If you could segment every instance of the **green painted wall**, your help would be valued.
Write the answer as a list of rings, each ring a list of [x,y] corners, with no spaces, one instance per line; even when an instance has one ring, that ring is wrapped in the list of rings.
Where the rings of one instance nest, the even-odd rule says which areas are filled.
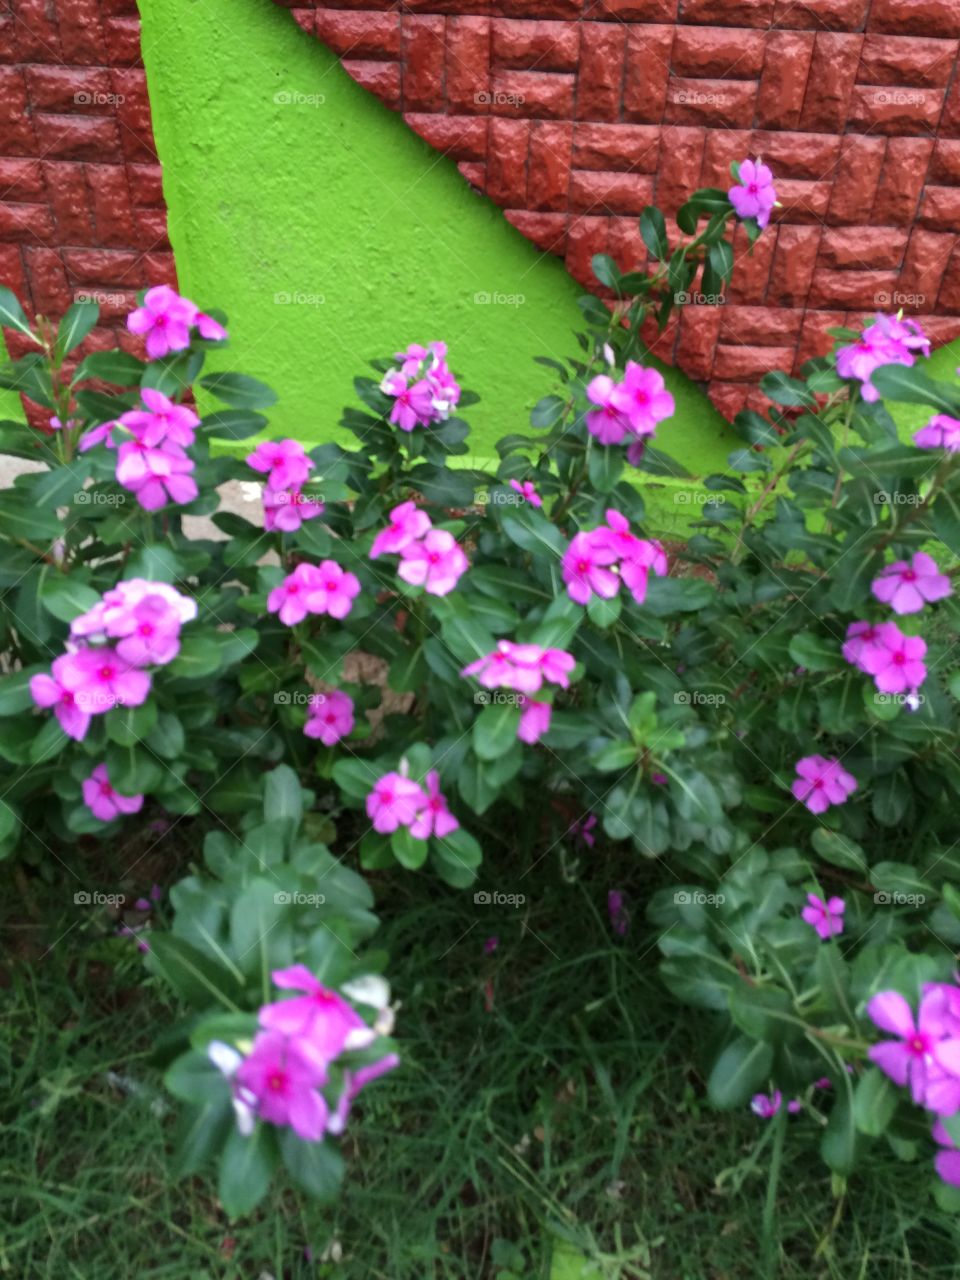
[[[528,407],[551,389],[549,371],[530,363],[537,353],[559,358],[574,354],[580,287],[568,277],[559,259],[541,253],[510,226],[493,203],[473,193],[451,162],[440,157],[343,71],[333,53],[298,29],[290,14],[268,0],[140,0],[144,55],[181,288],[201,305],[222,307],[230,317],[232,342],[225,364],[268,380],[282,396],[270,419],[275,430],[312,442],[333,438],[341,406],[352,399],[351,379],[374,357],[389,354],[411,341],[448,340],[452,366],[483,401],[469,411],[477,456],[491,455],[498,436],[526,428]],[[678,404],[677,417],[661,431],[661,443],[697,472],[721,467],[735,439],[699,389],[674,370],[667,375]],[[520,306],[476,304],[476,293],[524,295]],[[300,302],[277,302],[277,296],[302,297]]]

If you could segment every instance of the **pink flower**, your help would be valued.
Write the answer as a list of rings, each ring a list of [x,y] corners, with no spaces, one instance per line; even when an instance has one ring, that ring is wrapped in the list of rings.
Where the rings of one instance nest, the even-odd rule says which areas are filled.
[[[651,568],[658,577],[668,573],[668,561],[659,541],[642,539],[630,532],[628,519],[615,509],[608,509],[606,513],[607,525],[601,526],[591,534],[595,545],[609,547],[620,564],[620,577],[638,604],[642,604],[645,599],[649,572]]]
[[[354,704],[352,698],[342,691],[336,690],[327,693],[314,695],[310,703],[308,719],[304,727],[304,735],[317,738],[327,747],[331,747],[352,732],[354,725]]]
[[[53,707],[56,716],[65,735],[79,741],[84,738],[89,727],[91,716],[89,710],[84,710],[77,702],[77,690],[83,686],[83,679],[79,678],[72,664],[67,661],[69,655],[62,655],[53,661],[51,674],[37,674],[31,678],[29,686],[34,703],[43,708]]]
[[[845,910],[845,903],[843,899],[835,896],[825,900],[812,893],[808,893],[807,898],[808,905],[801,911],[801,918],[812,927],[822,940],[838,935],[843,931],[843,922],[841,918]]]
[[[275,491],[293,489],[298,489],[305,483],[314,464],[300,444],[292,439],[286,438],[281,440],[261,443],[246,459],[247,464],[258,473],[268,474],[267,487]]]
[[[161,285],[147,290],[142,306],[134,310],[127,318],[127,328],[132,333],[145,336],[147,356],[150,360],[160,359],[171,353],[188,348],[190,341],[190,329],[197,313],[196,305],[179,295],[167,285]]]
[[[180,647],[180,619],[160,595],[151,595],[143,598],[130,610],[124,622],[115,624],[111,634],[121,637],[116,646],[116,651],[120,658],[136,667],[168,664],[178,655]]]
[[[228,336],[226,329],[212,317],[205,313],[197,311],[194,317],[194,325],[198,330],[202,339],[209,341],[224,341]]]
[[[124,580],[105,592],[101,600],[92,608],[71,621],[71,637],[84,639],[129,636],[136,628],[136,607],[147,601],[155,608],[164,607],[169,617],[170,625],[177,627],[197,617],[197,601],[180,593],[170,584],[136,578]]]
[[[772,171],[763,162],[746,159],[739,164],[738,183],[729,189],[728,196],[738,217],[742,219],[754,218],[761,229],[768,225],[771,213],[776,203],[776,191],[774,187]]]
[[[927,670],[923,661],[927,647],[925,641],[920,636],[905,636],[894,623],[881,623],[876,628],[876,642],[869,646],[864,646],[859,655],[859,664],[862,670],[873,676],[878,690],[887,694],[899,694],[915,692],[926,679]]]
[[[619,576],[609,568],[616,560],[616,553],[607,543],[595,536],[598,531],[592,533],[580,532],[574,536],[564,554],[562,564],[562,574],[569,595],[578,604],[587,605],[594,594],[602,598],[609,599],[617,595],[620,584]]]
[[[381,384],[381,391],[395,399],[388,420],[405,432],[411,432],[418,426],[427,426],[434,420],[433,389],[430,383],[425,379],[421,379],[408,386],[408,377],[394,370],[385,376]]]
[[[628,931],[630,923],[630,915],[626,908],[624,896],[620,890],[609,890],[608,895],[607,906],[611,925],[615,933],[622,938]]]
[[[592,832],[597,824],[596,814],[588,813],[581,819],[571,824],[568,833],[575,842],[581,843],[589,848],[595,847],[596,839]]]
[[[838,350],[836,359],[837,371],[841,377],[857,379],[862,382],[861,394],[866,402],[877,402],[879,393],[870,380],[875,369],[890,364],[913,365],[916,358],[913,351],[918,350],[929,356],[930,343],[914,320],[902,322],[892,317],[878,314],[874,323],[865,328],[858,342]]]
[[[414,821],[410,826],[411,834],[420,839],[428,839],[431,835],[441,839],[460,827],[459,821],[449,811],[446,800],[439,788],[439,774],[434,770],[430,770],[425,777],[426,789],[425,802],[418,812]]]
[[[542,507],[542,499],[537,492],[533,483],[529,481],[520,482],[512,478],[509,482],[511,488],[520,495],[533,506],[538,508]]]
[[[520,694],[520,704],[522,711],[517,733],[518,740],[531,745],[539,741],[542,736],[549,731],[551,721],[552,709],[551,704],[547,702],[530,701],[526,696]]]
[[[879,625],[864,621],[859,621],[849,625],[842,651],[843,656],[847,662],[870,674],[870,668],[864,663],[876,661],[887,651],[879,636]]]
[[[84,649],[62,657],[64,680],[73,690],[76,705],[93,715],[105,713],[117,706],[139,706],[147,699],[151,685],[151,677],[121,658],[115,650],[108,648]]]
[[[558,649],[544,649],[535,645],[522,645],[506,640],[501,640],[494,651],[476,660],[460,671],[463,676],[476,676],[482,686],[489,689],[505,688],[529,695],[538,692],[545,680],[565,688],[569,687],[569,675],[577,664],[573,655]]]
[[[289,1126],[303,1141],[318,1141],[322,1139],[328,1118],[328,1107],[318,1088],[326,1082],[325,1066],[304,1050],[304,1041],[290,1039],[283,1034],[268,1031],[257,1034],[251,1052],[236,1070],[234,1085],[246,1105],[251,1106],[262,1119],[277,1126]]]
[[[494,953],[499,945],[499,937],[495,935],[492,935],[484,941],[483,948],[485,954],[489,955]]]
[[[410,585],[423,586],[426,593],[437,596],[445,596],[455,588],[459,579],[469,567],[469,562],[464,552],[451,534],[445,530],[431,529],[420,542],[407,543],[400,552],[402,562],[398,567],[398,575]]]
[[[144,799],[143,794],[128,796],[122,795],[114,790],[109,781],[106,764],[100,763],[82,784],[83,799],[95,818],[103,822],[110,822],[120,814],[131,814],[141,811]]]
[[[751,1101],[750,1106],[754,1114],[763,1119],[771,1119],[779,1112],[782,1104],[782,1093],[777,1090],[769,1095],[759,1093],[754,1095]]]
[[[633,361],[628,361],[622,383],[615,390],[612,397],[614,405],[627,420],[629,431],[636,437],[649,437],[654,435],[659,422],[673,415],[676,404],[671,393],[666,390],[663,377],[657,370],[645,367]]]
[[[921,611],[926,603],[931,603],[951,595],[952,590],[949,578],[940,572],[936,563],[930,555],[918,551],[910,561],[898,561],[885,566],[878,577],[871,583],[871,590],[877,599],[889,605],[899,616]]]
[[[375,1034],[348,1002],[336,992],[326,987],[302,964],[295,964],[287,968],[273,971],[272,978],[274,985],[282,990],[294,990],[305,994],[263,1005],[259,1012],[259,1022],[264,1029],[298,1039],[303,1052],[316,1062],[323,1064],[330,1062],[346,1049],[363,1048],[373,1041]]]
[[[308,605],[310,613],[326,614],[340,621],[349,614],[353,606],[353,600],[361,591],[360,583],[356,576],[345,570],[335,561],[327,559],[321,562],[316,571],[316,576],[309,592]]]
[[[366,812],[372,822],[374,830],[381,834],[390,834],[400,826],[411,826],[417,820],[420,810],[428,805],[429,799],[418,783],[396,772],[390,772],[379,779],[366,799]]]
[[[112,435],[113,429],[119,425],[115,419],[96,426],[82,436],[78,444],[78,452],[83,453],[103,442],[107,448],[116,448]]]
[[[392,509],[390,513],[391,523],[377,534],[369,552],[370,559],[375,559],[384,554],[398,554],[407,546],[423,537],[431,530],[432,523],[428,514],[417,508],[414,502],[408,501]]]
[[[396,1054],[391,1053],[367,1065],[354,1070],[344,1070],[343,1090],[337,1104],[336,1110],[330,1117],[327,1128],[329,1132],[335,1135],[342,1133],[348,1120],[353,1101],[365,1086],[398,1066],[400,1061]]]
[[[585,413],[585,422],[589,432],[605,445],[614,445],[622,442],[629,428],[629,424],[616,399],[617,385],[609,375],[598,375],[591,380],[586,389],[587,400],[598,407]]]
[[[814,814],[823,813],[829,806],[842,804],[857,787],[857,780],[842,768],[839,761],[817,755],[800,759],[796,765],[798,777],[794,782],[791,789],[795,798],[803,803]]]
[[[274,490],[268,486],[263,490],[264,531],[295,532],[305,521],[319,517],[325,511],[325,504],[302,494],[299,489]]]
[[[270,592],[267,602],[268,612],[279,614],[279,619],[284,625],[292,626],[302,621],[311,610],[308,602],[318,583],[319,571],[316,566],[301,562],[281,583]]]
[[[960,420],[944,414],[938,414],[933,416],[927,424],[913,435],[913,440],[917,446],[923,448],[941,448],[950,453],[960,452]]]
[[[932,1136],[937,1143],[945,1149],[938,1152],[934,1161],[935,1169],[942,1180],[954,1186],[960,1186],[960,1151],[942,1123],[939,1119],[932,1128]]]
[[[145,387],[141,392],[141,398],[146,408],[128,411],[120,416],[119,421],[138,441],[150,448],[154,448],[171,444],[188,448],[194,443],[195,429],[199,424],[200,418],[187,406],[177,404],[157,390]]]
[[[134,493],[141,506],[148,511],[158,510],[170,501],[181,505],[193,501],[198,495],[198,488],[190,474],[194,468],[193,462],[175,444],[163,449],[146,447],[138,439],[121,445],[118,452],[116,476],[117,482]]]
[[[914,1102],[940,1115],[953,1115],[960,1107],[960,1081],[955,1074],[960,1066],[960,1040],[953,1036],[946,1018],[947,1004],[942,988],[935,986],[922,994],[916,1024],[910,1006],[904,997],[893,990],[874,995],[867,1005],[867,1014],[879,1028],[894,1035],[898,1039],[884,1041],[870,1048],[868,1058],[901,1087],[909,1082]]]

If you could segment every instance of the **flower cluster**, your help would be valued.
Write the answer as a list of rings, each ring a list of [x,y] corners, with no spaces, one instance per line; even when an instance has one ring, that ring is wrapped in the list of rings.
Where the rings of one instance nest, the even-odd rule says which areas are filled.
[[[403,352],[398,352],[395,357],[401,368],[387,372],[380,385],[383,393],[394,399],[388,421],[408,433],[418,426],[428,426],[446,420],[459,401],[461,390],[446,363],[447,348],[444,342],[433,342],[427,347],[413,343]]]
[[[919,688],[926,679],[927,669],[923,660],[928,646],[921,636],[906,636],[894,623],[872,623],[861,621],[850,624],[842,650],[845,660],[863,672],[872,676],[880,693],[890,695],[905,695],[909,698],[915,697]]]
[[[313,695],[309,705],[308,718],[304,727],[304,734],[309,737],[319,739],[324,746],[331,747],[352,732],[355,723],[354,704],[352,698],[338,689],[326,693]]]
[[[631,532],[627,518],[613,508],[606,511],[607,524],[590,531],[583,531],[573,536],[563,557],[562,572],[569,596],[578,604],[588,605],[593,595],[609,600],[618,595],[622,580],[638,604],[642,604],[646,596],[648,578],[651,568],[657,576],[665,576],[669,570],[665,553],[659,541],[640,538]]]
[[[406,775],[401,765],[401,772],[392,771],[382,776],[366,798],[366,810],[375,831],[381,834],[390,834],[402,826],[407,827],[415,838],[426,840],[432,836],[442,838],[458,828],[460,824],[449,810],[446,800],[439,788],[439,775],[433,769],[426,774],[424,787]]]
[[[628,438],[627,460],[636,465],[642,457],[645,440],[654,435],[658,423],[671,416],[675,410],[674,398],[666,388],[661,373],[628,360],[622,381],[617,383],[607,374],[597,375],[587,386],[586,394],[589,401],[597,407],[586,412],[585,420],[588,431],[603,445],[621,444]]]
[[[263,495],[264,527],[267,531],[295,532],[304,521],[318,517],[325,511],[325,504],[302,493],[302,488],[314,464],[298,441],[287,438],[281,440],[261,443],[246,459],[248,466],[267,477]]]
[[[422,586],[427,594],[443,597],[454,589],[459,579],[469,567],[469,561],[452,534],[445,530],[433,528],[430,517],[409,500],[390,511],[391,523],[377,534],[369,552],[370,559],[375,559],[384,554],[399,554],[401,562],[397,570],[399,576],[410,585]]]
[[[109,822],[121,814],[127,815],[139,812],[144,802],[143,794],[127,796],[115,791],[109,780],[106,764],[100,763],[82,784],[82,791],[84,802],[95,818],[105,823]]]
[[[132,578],[107,591],[92,609],[73,620],[68,651],[54,660],[50,674],[33,675],[29,686],[34,703],[43,708],[52,707],[64,733],[79,741],[85,737],[93,715],[105,713],[118,705],[139,706],[148,698],[152,676],[143,668],[166,665],[178,655],[181,625],[197,617],[197,603],[168,584]]]
[[[771,169],[759,160],[747,159],[735,166],[737,183],[728,190],[728,197],[739,219],[753,218],[761,229],[767,227],[771,213],[778,202]]]
[[[908,1001],[897,991],[885,991],[874,996],[867,1005],[867,1013],[876,1026],[896,1037],[872,1046],[867,1056],[900,1087],[909,1085],[914,1102],[940,1117],[933,1131],[934,1140],[944,1148],[935,1159],[936,1170],[945,1181],[960,1186],[960,1150],[941,1121],[960,1114],[960,986],[943,983],[924,984],[916,1017]]]
[[[330,1067],[345,1052],[369,1048],[379,1036],[389,1034],[392,1027],[388,985],[379,977],[368,976],[343,985],[343,994],[324,987],[304,965],[298,964],[271,973],[276,988],[304,993],[260,1007],[258,1018],[260,1028],[247,1053],[217,1040],[209,1043],[207,1055],[230,1082],[235,1115],[240,1133],[248,1137],[258,1119],[279,1127],[289,1127],[303,1141],[321,1141],[326,1133],[342,1134],[353,1100],[367,1083],[397,1066],[400,1060],[392,1052],[356,1070],[344,1069],[341,1095],[333,1105],[321,1090],[330,1082]],[[367,1024],[343,995],[378,1011],[373,1027]]]
[[[816,755],[800,759],[796,765],[797,779],[793,782],[791,790],[795,798],[803,803],[811,813],[822,814],[829,806],[843,804],[857,787],[857,781],[850,773],[844,770],[838,760]]]
[[[569,677],[576,664],[575,656],[563,650],[501,640],[494,651],[481,657],[461,670],[463,677],[475,676],[485,689],[505,689],[515,692],[521,712],[517,733],[518,739],[528,744],[536,743],[550,728],[552,709],[550,702],[532,699],[546,681],[565,689],[569,687]]]
[[[338,620],[348,615],[361,588],[357,577],[332,560],[326,559],[317,566],[303,562],[269,593],[267,604],[268,612],[279,614],[280,621],[287,626],[293,626],[300,622],[309,614],[326,614]]]
[[[157,389],[144,388],[141,392],[142,407],[124,413],[116,420],[100,424],[82,437],[78,447],[82,453],[102,442],[109,448],[117,448],[116,479],[121,486],[132,492],[145,510],[154,511],[171,502],[183,505],[192,501],[199,495],[193,475],[194,464],[184,451],[194,443],[199,418],[189,407],[175,403]],[[118,448],[113,433],[121,428],[133,438],[121,441]]]
[[[891,364],[911,366],[915,363],[917,351],[928,358],[930,354],[930,342],[917,322],[878,313],[873,323],[864,329],[857,342],[837,350],[836,366],[839,377],[860,380],[863,399],[868,402],[877,402],[880,393],[871,383],[872,374],[880,367]]]
[[[179,295],[168,285],[160,285],[146,291],[142,304],[127,317],[127,327],[130,332],[144,337],[147,356],[150,360],[160,359],[190,347],[191,329],[196,328],[201,338],[208,341],[221,341],[227,339],[227,332],[216,320],[201,311],[192,301]]]

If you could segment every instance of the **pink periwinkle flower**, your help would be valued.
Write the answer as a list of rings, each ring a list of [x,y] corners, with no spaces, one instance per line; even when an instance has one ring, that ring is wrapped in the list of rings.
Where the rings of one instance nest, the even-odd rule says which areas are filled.
[[[827,940],[841,933],[844,927],[842,917],[845,910],[845,901],[836,895],[825,900],[814,893],[807,893],[807,904],[801,912],[801,918],[814,929],[821,940]]]
[[[930,449],[940,448],[952,454],[960,451],[960,420],[945,414],[938,414],[933,416],[927,424],[913,435],[913,441],[918,447]]]
[[[960,1188],[960,1151],[941,1120],[938,1120],[933,1127],[932,1135],[936,1143],[944,1149],[938,1152],[934,1161],[936,1172],[943,1181]]]
[[[209,341],[224,341],[228,336],[227,330],[211,316],[198,310],[194,317],[194,325],[203,339]]]
[[[862,384],[861,393],[866,402],[877,402],[880,392],[872,385],[871,378],[877,368],[890,364],[912,366],[916,361],[915,351],[929,356],[930,346],[929,340],[915,321],[899,321],[893,317],[878,314],[873,324],[866,327],[857,342],[838,350],[836,358],[837,373],[842,377],[859,380]]]
[[[778,1090],[769,1095],[761,1093],[755,1094],[751,1100],[750,1107],[754,1114],[763,1119],[773,1118],[779,1112],[782,1105],[782,1093]]]
[[[675,402],[671,393],[666,389],[663,377],[657,370],[645,367],[633,361],[627,361],[623,380],[613,393],[613,402],[626,419],[631,434],[642,439],[654,435],[658,424],[675,413]]]
[[[195,304],[177,294],[173,289],[166,285],[160,285],[147,290],[142,305],[127,316],[127,327],[130,332],[145,337],[147,354],[150,360],[161,359],[167,355],[188,348],[190,341],[190,329],[195,321],[197,310]]]
[[[908,1001],[899,992],[887,991],[875,995],[867,1004],[867,1013],[876,1026],[897,1038],[871,1046],[868,1058],[901,1087],[909,1083],[914,1102],[940,1115],[953,1115],[960,1107],[960,1044],[943,987],[939,984],[932,984],[923,990],[916,1020]]]
[[[317,567],[303,562],[277,587],[270,592],[267,603],[268,612],[278,612],[281,622],[290,627],[301,621],[308,613],[329,615],[339,620],[347,616],[352,608],[354,599],[360,592],[359,579],[332,560],[324,560]]]
[[[728,196],[738,217],[742,219],[754,218],[760,228],[765,228],[768,224],[772,210],[775,206],[777,197],[771,169],[759,160],[746,159],[739,164],[738,183],[729,189]]]
[[[593,834],[593,830],[596,826],[598,821],[596,815],[592,813],[588,813],[582,818],[571,824],[568,833],[575,842],[580,843],[589,848],[593,848],[596,842],[596,838]]]
[[[852,775],[843,769],[838,760],[816,755],[802,758],[796,763],[797,778],[793,783],[791,789],[795,798],[800,801],[814,814],[823,813],[829,806],[843,804],[857,787],[857,781]]]
[[[267,474],[267,487],[275,491],[298,489],[305,483],[314,464],[300,444],[292,439],[286,438],[278,441],[262,442],[246,459],[247,464],[258,473]]]
[[[409,379],[397,371],[392,371],[385,376],[381,384],[381,390],[394,400],[388,420],[405,432],[411,432],[418,426],[428,426],[434,419],[433,390],[427,379],[420,379],[411,383]]]
[[[926,679],[927,669],[923,661],[928,646],[921,636],[905,636],[894,623],[881,623],[875,629],[875,639],[860,649],[856,665],[874,678],[877,689],[884,694],[914,694]]]
[[[586,411],[585,420],[588,431],[604,445],[614,445],[622,442],[629,428],[629,424],[616,399],[617,385],[609,375],[602,374],[594,377],[588,385],[586,391],[587,398],[596,408]]]
[[[115,791],[109,780],[106,764],[102,763],[95,767],[92,774],[82,782],[83,799],[95,818],[105,823],[110,822],[120,814],[128,815],[139,812],[143,805],[145,795],[139,794],[131,796],[123,795]]]
[[[178,629],[184,623],[195,619],[198,611],[196,600],[180,593],[170,584],[137,578],[124,580],[106,592],[94,607],[71,621],[71,635],[72,639],[91,640],[128,637],[138,629],[137,607],[148,603],[153,609],[162,610],[171,627]]]
[[[303,522],[319,517],[325,510],[325,504],[306,495],[296,488],[275,490],[267,486],[263,490],[264,529],[268,532],[294,532],[300,528]]]
[[[400,1061],[398,1055],[390,1053],[371,1063],[356,1069],[349,1069],[344,1072],[343,1089],[335,1111],[331,1114],[327,1127],[329,1132],[335,1135],[342,1133],[348,1120],[353,1101],[365,1086],[397,1067]]]
[[[304,727],[304,734],[309,737],[319,739],[326,747],[331,747],[352,732],[355,721],[353,700],[349,695],[339,690],[315,695],[310,703],[308,718]]]
[[[295,964],[287,968],[272,972],[272,981],[277,988],[304,993],[260,1007],[259,1016],[260,1027],[297,1039],[305,1055],[322,1064],[330,1062],[346,1049],[361,1049],[372,1043],[376,1034],[340,994],[326,987],[302,964]]]
[[[307,563],[301,563],[282,582],[269,593],[267,601],[268,612],[276,612],[284,625],[293,626],[302,621],[310,611],[308,600],[316,585],[318,572],[317,567]]]
[[[388,835],[402,826],[412,826],[417,819],[421,810],[427,807],[429,798],[417,782],[394,771],[383,775],[366,798],[366,811],[376,832]]]
[[[469,567],[469,561],[452,534],[444,530],[430,529],[421,541],[407,543],[400,552],[401,562],[397,570],[399,576],[410,585],[422,586],[427,594],[444,597],[455,588],[459,579]]]
[[[305,1050],[305,1042],[271,1030],[257,1034],[251,1052],[235,1071],[235,1086],[245,1103],[252,1108],[261,1119],[278,1126],[289,1126],[303,1141],[320,1141],[327,1125],[328,1107],[318,1087],[326,1083],[327,1075],[325,1065]]]
[[[369,552],[370,559],[375,559],[384,554],[399,554],[407,546],[423,538],[432,529],[432,523],[428,514],[418,508],[413,501],[408,501],[392,509],[390,513],[391,523],[377,534]]]
[[[381,391],[395,399],[389,420],[408,433],[418,426],[427,426],[446,419],[459,401],[461,390],[447,364],[447,348],[445,343],[437,341],[425,347],[420,344],[411,344],[405,352],[397,353],[395,358],[401,362],[401,368],[387,373],[381,383]]]
[[[145,407],[128,411],[120,416],[119,423],[143,444],[151,448],[164,447],[171,444],[184,448],[192,446],[195,439],[195,430],[201,419],[188,407],[176,403],[156,389],[146,388],[141,391],[141,399]]]
[[[870,670],[866,663],[880,661],[886,649],[880,637],[880,625],[864,621],[857,621],[848,626],[845,642],[842,648],[842,655],[848,663],[869,674]]]
[[[921,612],[925,604],[934,602],[953,594],[949,578],[941,572],[933,558],[924,552],[918,552],[908,561],[897,561],[885,566],[879,575],[871,584],[871,590],[877,599],[888,605],[899,615]]]
[[[163,448],[152,448],[137,440],[122,443],[118,451],[116,477],[118,484],[133,492],[141,506],[148,511],[156,510],[171,502],[181,505],[191,502],[198,496],[198,488],[191,474],[195,465],[178,446],[170,444]]]
[[[627,934],[630,923],[630,916],[625,904],[624,894],[618,890],[609,890],[607,902],[608,913],[612,929],[620,938]]]
[[[81,454],[103,442],[107,448],[117,448],[111,432],[119,425],[116,419],[100,424],[88,431],[80,438],[77,448]]]
[[[439,788],[439,774],[434,770],[430,770],[425,777],[425,799],[414,820],[410,825],[411,834],[420,839],[427,839],[431,836],[441,839],[460,827],[459,822],[449,810],[446,799]]]
[[[487,955],[493,954],[499,946],[499,937],[496,935],[492,935],[485,939],[483,946],[484,953]]]
[[[43,673],[32,676],[29,686],[34,703],[41,708],[52,708],[65,735],[79,741],[83,739],[90,725],[91,713],[78,702],[77,693],[84,683],[72,663],[68,662],[69,655],[64,654],[54,660],[50,674]]]
[[[509,482],[511,488],[525,500],[535,507],[539,508],[543,505],[542,500],[533,483],[529,481],[520,482],[512,478]]]
[[[619,575],[610,568],[616,561],[616,552],[607,544],[594,536],[597,531],[577,533],[571,540],[564,554],[562,562],[562,574],[569,595],[578,604],[587,605],[594,594],[607,600],[617,595],[620,585]]]
[[[552,714],[552,707],[550,703],[539,701],[532,701],[521,693],[520,698],[521,715],[517,731],[517,739],[529,745],[535,744],[543,735],[549,731]]]
[[[462,677],[475,676],[480,684],[487,689],[506,688],[522,694],[531,695],[539,691],[544,681],[565,688],[569,687],[569,677],[577,663],[574,655],[562,650],[501,640],[494,651],[476,660],[461,670]]]

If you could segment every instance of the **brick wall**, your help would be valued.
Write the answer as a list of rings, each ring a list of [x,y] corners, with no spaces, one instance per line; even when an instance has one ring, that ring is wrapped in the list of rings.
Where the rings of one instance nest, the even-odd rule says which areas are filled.
[[[175,283],[174,261],[167,238],[160,169],[151,132],[150,111],[140,53],[140,23],[134,0],[0,0],[0,229],[0,279],[20,296],[31,313],[59,314],[77,297],[94,297],[101,305],[101,324],[84,342],[83,352],[116,345],[117,335],[125,348],[138,352],[140,342],[120,327],[138,289],[153,283]],[[4,335],[12,355],[19,355],[33,346],[9,331]]]
[[[769,368],[791,369],[829,347],[828,327],[856,323],[865,311],[903,309],[920,318],[939,344],[960,335],[960,84],[960,0],[404,0],[277,0],[303,28],[339,52],[346,70],[439,150],[455,159],[467,180],[502,206],[508,219],[543,251],[559,254],[575,278],[593,289],[591,254],[609,251],[625,269],[640,269],[648,260],[636,224],[642,206],[653,201],[672,214],[695,186],[729,186],[729,163],[750,154],[762,154],[775,170],[782,207],[751,257],[742,257],[724,308],[686,306],[661,337],[649,336],[659,354],[709,386],[712,399],[726,415],[763,399],[750,389]]]

